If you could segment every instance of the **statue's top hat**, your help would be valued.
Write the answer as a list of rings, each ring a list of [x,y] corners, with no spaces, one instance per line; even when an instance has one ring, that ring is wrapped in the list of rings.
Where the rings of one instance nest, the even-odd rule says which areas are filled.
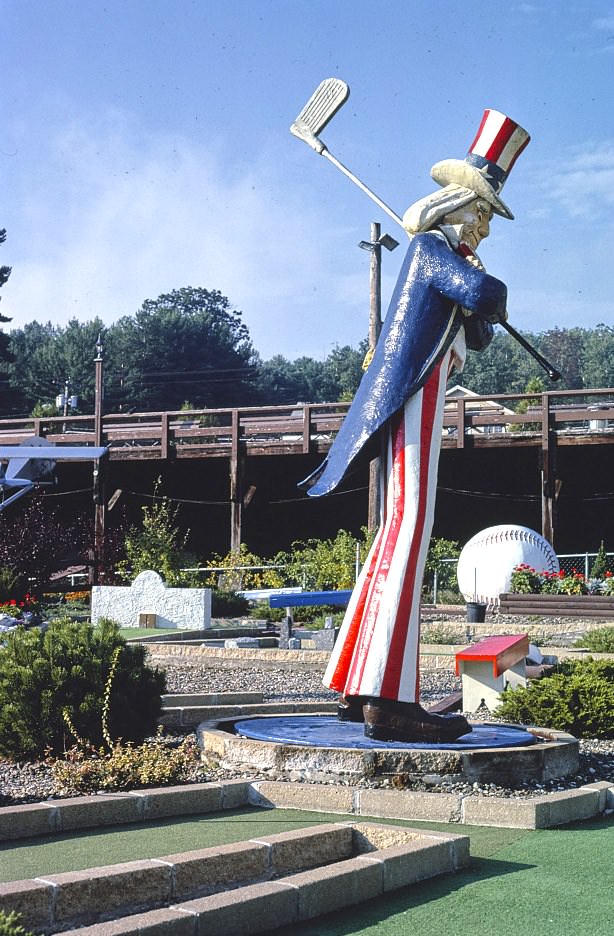
[[[465,159],[447,159],[437,163],[431,170],[431,176],[439,185],[446,186],[452,184],[460,185],[473,191],[492,205],[494,212],[509,219],[513,219],[513,214],[498,196],[516,160],[530,140],[529,134],[513,120],[498,111],[486,109],[476,136]]]

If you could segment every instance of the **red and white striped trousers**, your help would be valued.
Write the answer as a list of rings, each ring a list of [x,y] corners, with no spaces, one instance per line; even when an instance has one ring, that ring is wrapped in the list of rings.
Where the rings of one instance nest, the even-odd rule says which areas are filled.
[[[423,575],[433,522],[447,379],[454,351],[449,349],[432,372],[421,390],[411,397],[388,425],[386,467],[382,472],[386,480],[383,519],[354,589],[324,677],[324,685],[345,695],[372,696],[410,702],[419,700],[419,669],[420,597]]]

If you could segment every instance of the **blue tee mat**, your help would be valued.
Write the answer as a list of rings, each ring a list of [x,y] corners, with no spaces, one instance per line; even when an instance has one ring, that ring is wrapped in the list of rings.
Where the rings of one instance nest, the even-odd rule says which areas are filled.
[[[430,744],[424,742],[374,741],[364,736],[362,723],[341,722],[335,716],[317,715],[299,716],[277,716],[242,719],[234,723],[235,733],[250,739],[277,743],[328,748],[377,749],[424,749],[469,750],[485,748],[519,747],[536,743],[535,736],[521,728],[514,726],[487,723],[475,725],[472,731],[453,742]]]

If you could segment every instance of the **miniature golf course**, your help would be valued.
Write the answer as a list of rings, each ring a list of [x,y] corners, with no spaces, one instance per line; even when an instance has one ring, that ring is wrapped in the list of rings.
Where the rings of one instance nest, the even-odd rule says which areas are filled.
[[[277,930],[275,936],[376,936],[418,933],[422,936],[488,936],[511,929],[533,936],[549,933],[579,936],[609,936],[614,930],[614,873],[611,866],[614,853],[614,817],[610,816],[561,828],[533,831],[394,820],[397,824],[469,835],[473,862],[467,870],[427,881],[305,924]],[[256,836],[330,822],[350,821],[353,817],[282,809],[240,809],[215,817],[185,818],[25,840],[0,847],[0,880],[4,882],[138,859],[239,841]]]

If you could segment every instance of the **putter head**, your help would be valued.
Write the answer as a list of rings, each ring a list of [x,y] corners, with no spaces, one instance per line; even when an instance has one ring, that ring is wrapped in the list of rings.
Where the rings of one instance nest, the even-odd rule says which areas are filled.
[[[322,81],[290,127],[291,133],[311,146],[317,152],[321,154],[326,147],[318,138],[319,134],[343,105],[349,96],[350,90],[346,82],[337,78],[329,78]]]

